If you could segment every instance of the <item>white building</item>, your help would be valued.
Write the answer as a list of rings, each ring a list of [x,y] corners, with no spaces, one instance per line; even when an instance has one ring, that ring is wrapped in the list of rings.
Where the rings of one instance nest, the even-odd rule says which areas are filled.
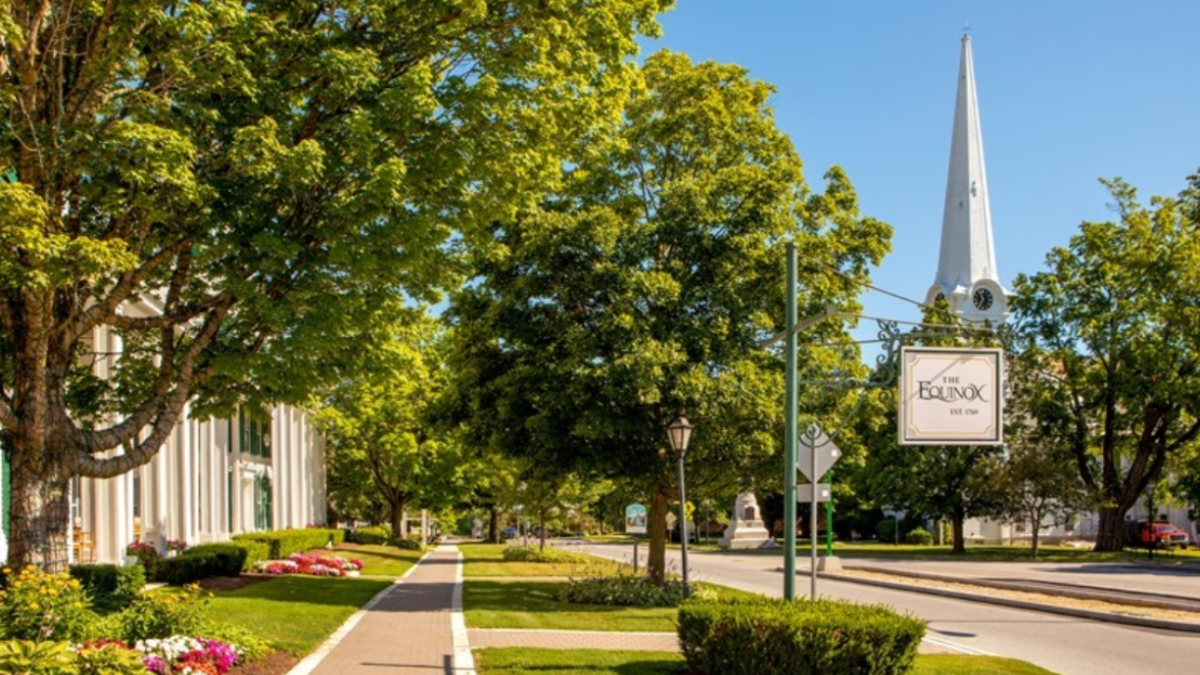
[[[310,412],[278,404],[264,417],[255,417],[242,410],[232,419],[195,420],[187,407],[173,432],[150,463],[112,479],[73,478],[71,485],[71,562],[120,563],[126,546],[134,540],[152,542],[163,552],[167,539],[193,544],[227,540],[236,533],[269,529],[301,528],[326,522],[324,441],[314,428]],[[9,529],[9,465],[5,456],[0,461],[0,506],[4,517],[0,525],[0,560],[7,558],[7,536]],[[103,327],[92,335],[96,353],[121,353],[121,338]],[[99,357],[92,366],[100,378],[111,375],[109,361]]]

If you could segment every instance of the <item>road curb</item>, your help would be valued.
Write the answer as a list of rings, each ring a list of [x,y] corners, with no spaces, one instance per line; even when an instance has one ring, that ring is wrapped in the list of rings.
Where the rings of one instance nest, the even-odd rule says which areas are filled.
[[[1121,591],[1104,587],[1060,582],[1047,582],[1047,586],[1041,586],[1034,580],[1030,580],[1031,586],[1021,581],[973,577],[959,577],[916,571],[858,565],[847,565],[845,569],[909,578],[970,585],[1005,590],[1028,592],[1086,600],[1101,601],[1139,607],[1195,612],[1200,599],[1149,592],[1143,593],[1141,597],[1123,597],[1115,600],[1112,593]]]
[[[979,602],[1015,608],[1133,626],[1200,634],[1200,623],[1191,623],[1131,616],[1075,608],[1065,607],[979,594],[858,577],[848,575],[821,573],[818,577],[826,579],[912,592],[917,592],[963,600]],[[954,583],[972,584],[958,578]]]

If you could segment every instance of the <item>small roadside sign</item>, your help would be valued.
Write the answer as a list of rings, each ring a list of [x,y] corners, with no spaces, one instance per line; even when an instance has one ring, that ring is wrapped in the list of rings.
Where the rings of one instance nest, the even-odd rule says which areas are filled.
[[[647,534],[647,511],[644,505],[635,503],[628,506],[625,511],[625,530],[627,534]]]

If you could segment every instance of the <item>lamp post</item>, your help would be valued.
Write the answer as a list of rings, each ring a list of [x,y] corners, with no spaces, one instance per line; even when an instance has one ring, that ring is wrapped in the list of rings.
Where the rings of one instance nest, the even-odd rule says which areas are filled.
[[[678,464],[680,499],[681,549],[683,588],[683,595],[686,600],[690,595],[690,588],[688,580],[686,498],[684,463],[685,457],[691,434],[694,428],[681,413],[668,425],[667,430],[671,446],[678,459]]]

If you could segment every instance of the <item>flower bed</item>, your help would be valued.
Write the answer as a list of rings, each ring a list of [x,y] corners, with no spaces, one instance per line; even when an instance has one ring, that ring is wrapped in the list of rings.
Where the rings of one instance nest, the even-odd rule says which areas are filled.
[[[140,640],[135,644],[134,649],[143,654],[143,662],[149,672],[164,675],[183,673],[224,675],[238,660],[241,655],[240,650],[233,646],[217,640],[176,635],[165,639]]]
[[[308,555],[296,553],[285,560],[267,560],[255,564],[255,571],[273,575],[294,574],[303,574],[317,576],[357,576],[364,566],[360,560],[337,557],[329,557]]]

